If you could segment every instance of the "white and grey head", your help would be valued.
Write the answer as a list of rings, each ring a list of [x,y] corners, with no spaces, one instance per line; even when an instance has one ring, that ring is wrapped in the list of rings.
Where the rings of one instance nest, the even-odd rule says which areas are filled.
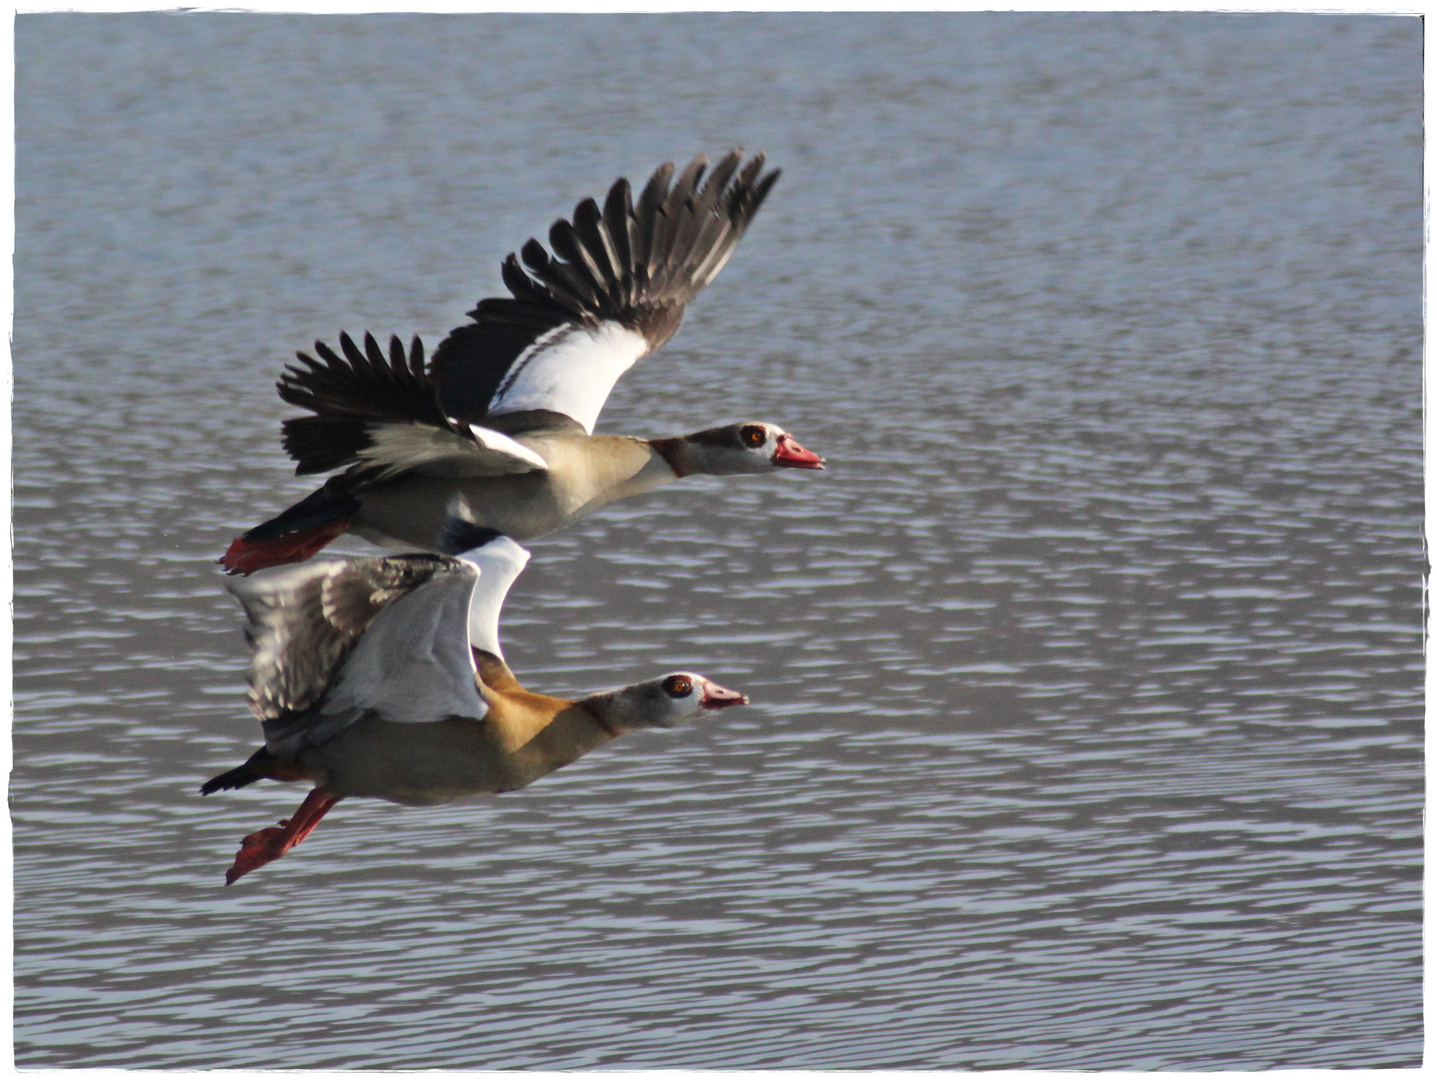
[[[652,440],[654,446],[679,476],[697,474],[722,475],[761,472],[776,468],[824,469],[823,458],[800,446],[791,434],[778,426],[758,421],[748,421],[700,431],[686,436]]]
[[[689,672],[675,672],[662,677],[594,695],[582,703],[597,715],[606,728],[616,732],[641,728],[673,729],[692,722],[709,712],[749,703],[747,696],[719,685],[701,675]]]

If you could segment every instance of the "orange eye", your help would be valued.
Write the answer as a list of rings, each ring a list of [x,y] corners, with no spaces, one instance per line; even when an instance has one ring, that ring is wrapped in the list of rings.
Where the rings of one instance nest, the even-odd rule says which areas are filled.
[[[667,695],[673,698],[681,698],[690,695],[693,689],[691,680],[687,676],[676,675],[666,678],[661,687]]]
[[[741,428],[740,436],[745,445],[751,448],[761,447],[767,440],[767,433],[764,428],[758,425],[748,425]]]

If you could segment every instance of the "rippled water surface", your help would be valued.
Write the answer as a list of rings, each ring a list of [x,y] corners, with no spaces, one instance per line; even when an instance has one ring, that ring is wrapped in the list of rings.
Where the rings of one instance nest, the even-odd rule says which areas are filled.
[[[1420,24],[1414,19],[1303,16],[361,17],[20,16],[18,21],[15,475],[15,1026],[22,1066],[1221,1068],[1415,1065],[1421,1057]],[[686,481],[542,540],[505,613],[509,657],[530,686],[562,694],[691,666],[750,693],[756,705],[694,729],[631,736],[524,791],[481,806],[419,810],[346,801],[294,855],[227,890],[221,879],[241,836],[290,812],[304,792],[272,783],[202,801],[197,783],[247,755],[259,732],[243,706],[245,647],[213,561],[233,536],[308,490],[281,455],[273,380],[294,349],[343,329],[439,338],[499,282],[499,258],[617,175],[738,144],[766,150],[786,174],[740,250],[670,346],[625,377],[608,404],[603,429],[658,436],[751,416],[781,423],[832,461],[829,473]]]

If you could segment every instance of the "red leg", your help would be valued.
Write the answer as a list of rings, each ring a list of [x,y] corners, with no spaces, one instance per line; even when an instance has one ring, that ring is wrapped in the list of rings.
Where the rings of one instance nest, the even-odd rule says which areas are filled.
[[[233,865],[226,873],[226,884],[232,884],[247,873],[284,855],[307,837],[323,817],[342,797],[334,795],[322,786],[313,788],[292,818],[279,821],[278,826],[265,828],[244,838]]]

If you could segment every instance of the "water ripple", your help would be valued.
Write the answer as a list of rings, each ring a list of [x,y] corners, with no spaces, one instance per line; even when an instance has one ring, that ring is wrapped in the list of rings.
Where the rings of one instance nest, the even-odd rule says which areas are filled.
[[[17,23],[14,771],[16,1055],[24,1068],[1257,1068],[1414,1066],[1421,1057],[1421,30],[1417,20],[1294,16],[726,16],[553,18],[23,15]],[[674,343],[624,378],[602,428],[656,434],[761,414],[830,457],[827,474],[688,480],[541,541],[505,612],[506,651],[530,685],[564,694],[695,667],[752,695],[754,707],[682,732],[633,735],[522,792],[474,805],[419,810],[346,802],[298,852],[232,890],[218,884],[240,836],[291,811],[301,792],[261,786],[201,801],[195,786],[254,746],[237,616],[212,563],[234,533],[307,491],[280,454],[272,382],[291,350],[342,328],[440,337],[497,279],[497,257],[583,193],[695,146],[762,145],[786,171],[770,207]]]

